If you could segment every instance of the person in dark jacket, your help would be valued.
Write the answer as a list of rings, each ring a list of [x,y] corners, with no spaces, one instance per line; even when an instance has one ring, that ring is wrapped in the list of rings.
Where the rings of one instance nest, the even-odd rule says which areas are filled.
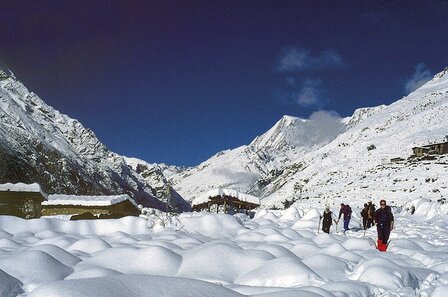
[[[368,214],[369,208],[367,202],[366,204],[365,202],[364,207],[361,212],[361,213],[363,228],[365,231],[367,228]]]
[[[384,199],[380,201],[380,208],[376,210],[374,214],[375,224],[377,225],[378,239],[378,247],[381,244],[387,246],[387,245],[391,230],[393,230],[394,224],[394,217],[392,212],[391,207],[386,205],[386,201]]]
[[[349,230],[349,224],[351,217],[351,215],[352,211],[349,205],[345,205],[344,203],[341,203],[341,206],[337,222],[338,223],[342,215],[343,215],[344,228],[344,232],[348,230]]]
[[[328,233],[330,232],[330,226],[331,228],[333,218],[332,217],[332,213],[329,206],[326,206],[326,207],[321,218],[323,218],[322,224],[322,228],[323,232]]]

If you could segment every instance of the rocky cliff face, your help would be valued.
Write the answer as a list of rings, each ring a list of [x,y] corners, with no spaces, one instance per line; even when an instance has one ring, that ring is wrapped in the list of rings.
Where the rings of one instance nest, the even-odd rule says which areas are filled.
[[[189,208],[183,199],[174,191],[169,192],[169,199],[165,196],[160,196],[156,190],[130,166],[125,161],[123,157],[108,150],[96,137],[93,131],[84,127],[81,123],[62,114],[46,104],[35,94],[31,92],[9,71],[2,69],[0,75],[0,183],[15,182],[33,183],[38,182],[46,192],[51,193],[76,194],[85,195],[128,193],[140,204],[166,210],[166,201],[170,201],[179,208],[184,210]]]

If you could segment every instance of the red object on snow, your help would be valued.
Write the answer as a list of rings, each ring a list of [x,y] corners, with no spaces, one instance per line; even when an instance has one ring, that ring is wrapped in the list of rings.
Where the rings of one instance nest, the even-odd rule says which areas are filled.
[[[377,247],[379,251],[385,252],[387,249],[387,244],[385,244],[381,241],[383,240],[378,239],[377,242]]]

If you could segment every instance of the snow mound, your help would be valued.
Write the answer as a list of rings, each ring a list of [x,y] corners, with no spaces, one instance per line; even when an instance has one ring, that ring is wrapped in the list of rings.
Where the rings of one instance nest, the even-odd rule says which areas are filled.
[[[269,253],[264,251],[246,250],[229,243],[217,242],[198,247],[184,254],[182,264],[179,270],[178,276],[191,277],[215,282],[226,283],[232,283],[238,275],[246,273],[252,269],[263,265],[266,261],[275,258]],[[226,255],[224,258],[218,255]]]
[[[292,206],[288,208],[281,217],[281,220],[287,220],[296,221],[302,217],[303,216],[303,212],[299,211],[296,207]]]
[[[122,274],[121,273],[112,269],[104,268],[91,268],[83,270],[77,271],[65,278],[66,280],[73,279],[91,278],[102,277],[106,277],[118,274]]]
[[[89,254],[92,253],[110,248],[111,248],[111,245],[110,245],[102,239],[100,238],[87,238],[78,241],[73,244],[69,247],[68,248],[69,251],[79,251],[84,252]]]
[[[27,220],[16,217],[6,216],[0,216],[0,229],[10,233],[31,232],[37,234],[41,232],[51,230],[55,232],[77,235],[105,235],[120,231],[131,234],[147,233],[146,221],[140,218],[127,216],[119,219],[99,220],[90,220],[68,221],[50,218],[41,218],[38,220]]]
[[[145,248],[139,249],[127,247],[122,247],[112,248],[102,251],[97,252],[87,259],[78,265],[78,268],[102,267],[118,271],[118,272],[130,274],[138,274],[159,275],[174,276],[177,272],[182,260],[181,256],[166,248],[159,246],[150,246]]]
[[[182,230],[188,232],[194,233],[198,233],[210,236],[235,235],[240,231],[245,229],[242,223],[237,218],[230,215],[224,214],[219,214],[201,213],[200,215],[190,214],[181,214],[179,217],[179,221],[183,226]]]
[[[429,200],[430,199],[419,198],[408,202],[403,206],[401,215],[410,214],[421,219],[427,220],[446,215],[448,215],[448,203],[443,203],[443,204]]]
[[[27,288],[26,290],[35,288],[35,283],[44,283],[63,279],[74,271],[72,268],[66,266],[45,252],[36,250],[37,251],[28,251],[16,254],[12,254],[6,257],[5,256],[0,259],[0,269],[21,280]]]
[[[0,296],[5,297],[14,297],[21,293],[23,293],[21,286],[22,285],[20,281],[8,274],[2,270],[0,270]]]
[[[234,282],[241,285],[258,286],[287,287],[296,286],[321,285],[325,282],[321,277],[312,271],[309,267],[304,264],[296,257],[293,258],[289,257],[284,257],[271,260],[263,265],[239,277]]]
[[[71,267],[75,265],[81,261],[81,259],[68,252],[61,248],[57,246],[49,244],[40,244],[30,248],[29,250],[41,251],[46,253],[61,263],[66,266]]]
[[[61,282],[56,282],[40,287],[31,293],[28,297],[77,297],[81,296],[86,297],[155,297],[171,297],[175,296],[190,297],[218,296],[223,297],[241,297],[244,296],[222,286],[217,285],[197,280],[171,277],[167,277],[140,275],[115,275],[107,277],[69,280]]]
[[[406,287],[417,288],[419,284],[417,277],[409,270],[383,258],[374,258],[376,259],[371,259],[359,265],[354,271],[353,277],[359,281],[366,282],[379,287],[391,290],[397,290]]]

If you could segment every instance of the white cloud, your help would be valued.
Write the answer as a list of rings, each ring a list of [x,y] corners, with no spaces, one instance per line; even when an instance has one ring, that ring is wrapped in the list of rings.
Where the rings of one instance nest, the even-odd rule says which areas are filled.
[[[342,123],[341,118],[336,112],[320,110],[311,114],[307,122],[303,124],[302,128],[293,131],[291,135],[287,135],[289,143],[302,146],[311,147],[315,145],[322,145],[328,143],[336,138],[344,129],[344,124]]]
[[[279,72],[301,72],[309,70],[313,70],[317,69],[333,67],[340,67],[344,65],[342,58],[337,52],[330,50],[325,50],[316,55],[314,55],[308,50],[301,47],[289,47],[284,49],[280,57],[278,64],[276,68]]]
[[[323,95],[323,91],[321,87],[321,82],[318,80],[306,80],[303,85],[301,89],[296,92],[293,99],[298,105],[306,107],[313,106],[318,106],[323,105],[324,100]]]
[[[420,63],[415,66],[415,70],[414,73],[411,78],[409,78],[406,82],[404,87],[406,92],[406,93],[410,93],[414,91],[430,80],[432,77],[432,75],[430,71],[426,66],[424,63]]]
[[[314,80],[308,79],[301,82],[298,81],[293,78],[289,77],[285,79],[288,85],[288,86],[284,88],[277,89],[274,93],[274,97],[280,99],[284,104],[291,105],[291,104],[309,108],[310,107],[316,107],[320,108],[324,106],[327,100],[325,96],[326,91],[322,86],[321,80]]]
[[[213,174],[219,175],[228,180],[229,181],[234,181],[235,183],[242,184],[254,184],[260,177],[260,175],[254,173],[243,171],[237,171],[232,169],[224,168],[216,168],[214,169],[213,170]]]

